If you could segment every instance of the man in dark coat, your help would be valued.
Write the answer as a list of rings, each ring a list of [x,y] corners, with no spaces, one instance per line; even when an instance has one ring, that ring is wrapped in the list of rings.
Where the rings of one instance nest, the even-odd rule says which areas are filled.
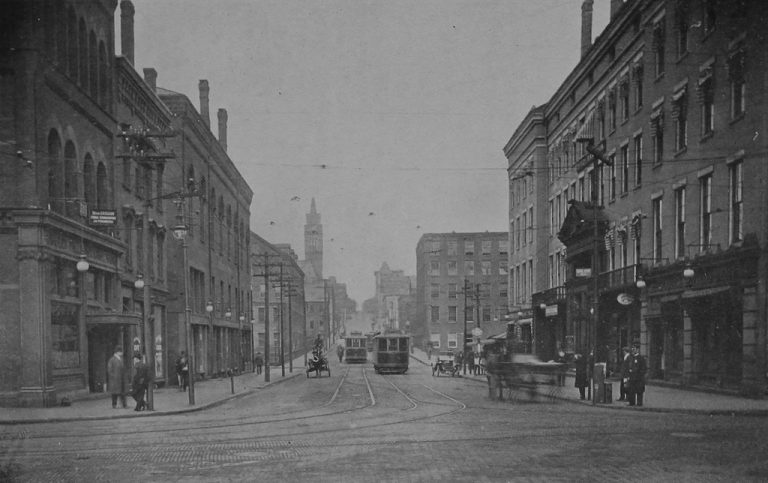
[[[575,372],[575,385],[579,390],[581,400],[585,400],[586,396],[585,391],[589,384],[587,369],[588,363],[585,357],[580,354],[576,354],[574,358]]]
[[[126,401],[127,375],[123,358],[123,352],[122,347],[116,345],[113,355],[108,361],[107,374],[108,378],[107,385],[108,390],[111,394],[113,408],[117,408],[117,401],[119,396],[123,408],[127,407]]]
[[[639,344],[633,344],[631,350],[630,354],[626,361],[624,375],[623,374],[625,388],[630,406],[642,406],[645,387],[645,379],[647,368],[647,364],[645,358],[639,354]]]
[[[144,397],[151,379],[149,368],[143,361],[141,353],[136,353],[134,356],[134,375],[132,383],[132,396],[136,402],[135,411],[141,411],[146,409],[146,402],[144,401]]]

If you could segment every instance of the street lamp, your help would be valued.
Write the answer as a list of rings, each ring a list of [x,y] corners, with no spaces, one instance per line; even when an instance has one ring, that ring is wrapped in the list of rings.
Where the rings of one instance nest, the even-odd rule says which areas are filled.
[[[692,278],[695,274],[694,270],[690,264],[687,264],[684,270],[683,271],[683,276],[688,279]]]
[[[149,319],[147,311],[149,308],[149,287],[145,282],[142,274],[138,274],[137,278],[134,282],[134,288],[143,292],[143,303],[142,318],[144,330],[144,351],[147,359],[146,362],[148,366],[153,359],[150,357],[151,352],[152,342],[151,333],[148,326],[149,324]],[[147,406],[147,410],[154,411],[153,400],[153,390],[154,382],[152,381],[147,386],[147,398],[146,402]],[[154,368],[150,366],[150,370],[153,372]],[[147,291],[143,291],[146,287]]]
[[[194,384],[194,375],[195,369],[192,338],[191,315],[191,310],[189,296],[189,289],[190,285],[188,269],[188,258],[186,237],[188,230],[186,225],[181,223],[173,227],[172,231],[174,238],[182,242],[183,265],[185,297],[185,316],[186,342],[188,358],[188,367],[189,405],[195,405]]]
[[[139,290],[143,289],[145,285],[142,274],[138,274],[136,281],[134,283],[134,287]]]
[[[636,283],[636,287],[640,289],[642,289],[646,287],[646,282],[642,276],[638,276]]]
[[[90,267],[85,254],[81,254],[80,257],[79,261],[77,262],[76,267],[77,271],[82,273],[88,271]]]

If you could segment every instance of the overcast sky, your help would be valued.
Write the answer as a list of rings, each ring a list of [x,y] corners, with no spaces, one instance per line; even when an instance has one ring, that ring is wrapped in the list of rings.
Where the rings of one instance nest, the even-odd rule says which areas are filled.
[[[158,71],[158,86],[186,94],[199,108],[198,79],[210,82],[211,125],[218,136],[216,113],[220,107],[228,110],[228,153],[254,192],[250,229],[273,243],[290,243],[303,259],[303,224],[314,196],[324,229],[324,274],[347,284],[350,295],[359,303],[374,295],[374,272],[385,262],[415,276],[415,247],[423,232],[507,231],[507,183],[503,147],[531,106],[546,102],[579,59],[581,0],[216,0],[135,0],[136,68],[153,67]],[[595,0],[594,37],[602,30],[608,18],[608,0]]]

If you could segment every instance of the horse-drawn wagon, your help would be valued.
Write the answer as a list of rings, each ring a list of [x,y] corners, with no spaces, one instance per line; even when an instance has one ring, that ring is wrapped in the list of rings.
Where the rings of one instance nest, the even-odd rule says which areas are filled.
[[[514,354],[507,360],[502,360],[498,357],[489,356],[486,371],[489,388],[489,397],[493,399],[498,397],[499,401],[504,399],[504,390],[507,389],[507,398],[511,398],[511,391],[517,388],[527,390],[529,396],[532,400],[537,392],[537,386],[544,385],[551,385],[554,389],[547,392],[560,391],[559,381],[563,380],[561,376],[567,371],[567,364],[554,362],[543,362],[533,355],[527,354]]]

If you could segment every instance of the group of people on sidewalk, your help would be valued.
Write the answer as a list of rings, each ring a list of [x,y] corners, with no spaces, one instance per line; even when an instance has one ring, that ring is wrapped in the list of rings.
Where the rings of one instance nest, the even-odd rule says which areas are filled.
[[[124,409],[127,407],[126,398],[128,391],[130,370],[123,357],[123,350],[121,346],[116,346],[107,366],[107,388],[111,395],[112,408],[117,408],[118,399]],[[133,358],[133,376],[130,386],[131,390],[130,394],[136,403],[134,410],[139,411],[145,410],[147,406],[144,398],[149,385],[152,380],[151,372],[143,359],[143,353],[136,352]]]
[[[647,365],[646,358],[639,353],[640,347],[638,343],[633,343],[631,349],[624,347],[620,370],[621,376],[619,396],[619,401],[628,401],[628,406],[643,406]],[[588,370],[594,366],[593,352],[587,357],[577,353],[574,357],[575,373],[575,385],[579,390],[581,401],[586,398],[586,389],[589,385],[589,377]]]

